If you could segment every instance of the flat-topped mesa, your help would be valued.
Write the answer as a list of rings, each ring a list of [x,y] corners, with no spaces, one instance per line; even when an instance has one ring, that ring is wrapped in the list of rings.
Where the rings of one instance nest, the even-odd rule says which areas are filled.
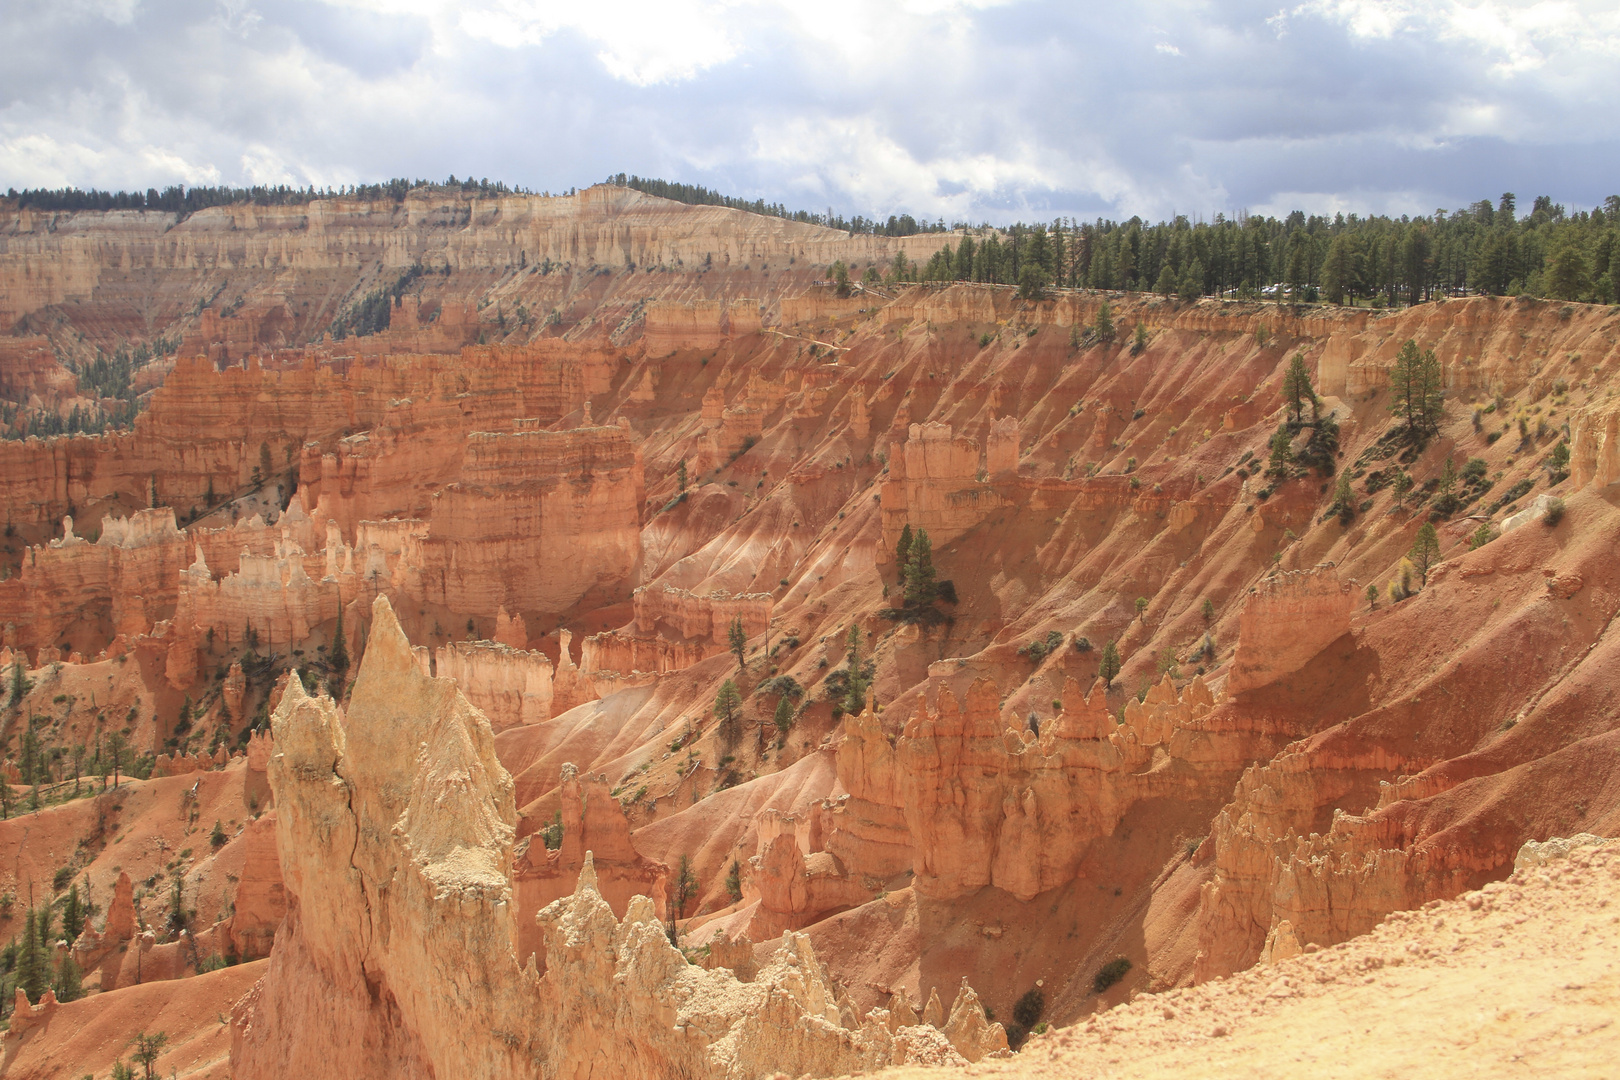
[[[312,698],[292,679],[271,720],[275,739],[269,772],[277,801],[276,834],[289,904],[263,979],[235,1006],[231,1074],[239,1079],[338,1074],[367,1080],[426,1074],[496,1080],[535,1075],[590,1075],[599,1080],[644,1080],[675,1075],[714,1080],[743,1080],[783,1069],[792,1075],[838,1075],[904,1063],[959,1063],[1005,1050],[1005,1034],[970,997],[944,1031],[920,1026],[891,1030],[880,1011],[846,1028],[809,940],[792,932],[752,982],[693,966],[670,944],[652,896],[632,896],[622,923],[602,895],[593,858],[585,852],[573,892],[539,912],[548,970],[520,969],[515,948],[512,781],[495,758],[489,724],[448,681],[423,674],[386,598],[373,606],[372,630],[345,716],[328,697]],[[588,802],[577,800],[576,847],[599,829]],[[601,1055],[603,1032],[612,1032],[614,1055]]]
[[[1303,571],[1277,571],[1270,575],[1246,601],[1240,617],[1239,645],[1224,688],[1229,697],[1267,685],[1300,669],[1334,641],[1348,632],[1355,596],[1348,586],[1340,584],[1335,568],[1330,564]]]
[[[640,453],[622,427],[594,427],[558,432],[540,430],[469,435],[460,479],[435,495],[427,534],[407,541],[401,585],[406,595],[459,612],[495,613],[500,606],[527,611],[562,612],[591,588],[613,586],[628,580],[640,554],[639,515],[644,492]]]

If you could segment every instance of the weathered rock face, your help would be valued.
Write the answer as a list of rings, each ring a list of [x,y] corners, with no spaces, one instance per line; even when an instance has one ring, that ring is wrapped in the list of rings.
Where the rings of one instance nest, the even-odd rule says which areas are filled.
[[[649,356],[666,356],[680,349],[714,349],[730,336],[758,331],[761,323],[759,299],[739,297],[728,300],[704,300],[684,302],[662,302],[648,305],[644,333]]]
[[[103,521],[99,538],[93,543],[75,534],[72,518],[63,519],[63,537],[28,549],[18,578],[0,584],[0,624],[6,625],[6,645],[32,649],[66,641],[79,648],[97,651],[115,634],[133,636],[150,632],[154,624],[174,614],[180,571],[186,563],[186,537],[176,526],[173,510],[165,507],[138,511],[129,518],[109,518]]]
[[[457,477],[467,434],[480,431],[505,431],[520,417],[554,423],[608,387],[615,357],[607,349],[544,340],[520,347],[470,346],[456,355],[390,356],[373,361],[266,363],[256,358],[221,370],[202,358],[178,361],[130,433],[9,443],[0,448],[0,498],[13,509],[13,521],[45,521],[71,512],[70,507],[169,505],[205,509],[216,499],[249,487],[269,457],[269,474],[258,477],[275,485],[295,481],[305,492],[307,507],[320,507],[351,536],[359,521],[394,516],[426,516],[432,494]]]
[[[1233,696],[1268,684],[1301,668],[1327,646],[1349,631],[1351,610],[1356,599],[1349,587],[1341,585],[1333,566],[1291,573],[1283,572],[1268,577],[1245,604],[1240,619],[1239,645],[1225,689]]]
[[[472,704],[483,712],[497,732],[516,725],[538,723],[552,716],[553,665],[545,655],[491,642],[451,642],[435,651],[435,671],[438,677],[453,679]]]
[[[774,603],[769,593],[732,595],[721,591],[700,595],[668,585],[637,588],[634,594],[635,629],[642,635],[653,635],[661,625],[684,638],[704,639],[715,645],[726,646],[728,630],[734,620],[741,620],[745,634],[751,639],[768,631]]]
[[[996,490],[980,479],[981,459],[979,442],[965,436],[954,436],[948,423],[911,424],[905,442],[891,444],[889,475],[881,490],[883,514],[883,550],[892,552],[905,525],[926,530],[935,546],[946,544],[986,519],[1003,502]],[[995,463],[999,471],[1006,472],[1006,450],[999,444]],[[1016,432],[1013,439],[1014,468],[1016,464]]]
[[[434,496],[427,534],[408,541],[403,555],[405,592],[451,610],[494,613],[499,608],[561,612],[591,588],[626,584],[639,556],[639,514],[644,491],[640,457],[624,429],[614,427],[469,435],[459,478]]]
[[[15,402],[57,408],[77,394],[77,378],[57,361],[48,337],[0,337],[0,397]]]
[[[559,846],[547,850],[537,833],[522,843],[515,862],[514,879],[518,902],[517,954],[526,966],[532,957],[538,972],[547,970],[546,942],[534,915],[551,903],[575,892],[587,860],[593,860],[597,890],[616,913],[628,912],[632,897],[650,897],[656,917],[666,919],[668,867],[640,855],[631,843],[629,822],[604,777],[581,778],[570,763],[561,769],[559,818],[562,834]]]
[[[293,679],[275,714],[271,777],[278,803],[277,834],[290,905],[266,975],[235,1011],[232,1070],[240,1078],[298,1075],[518,1077],[534,1074],[645,1078],[680,1075],[738,1080],[784,1069],[793,1074],[832,1075],[908,1061],[960,1061],[946,1040],[953,1035],[976,1057],[1005,1046],[1005,1035],[969,1002],[948,1035],[926,1029],[891,1030],[877,1014],[848,1031],[807,939],[791,934],[753,982],[740,983],[730,971],[694,968],[669,944],[652,898],[634,897],[621,924],[601,894],[587,853],[573,895],[550,904],[538,917],[546,938],[547,972],[519,968],[514,948],[511,779],[495,759],[489,724],[448,681],[423,676],[386,599],[377,599],[367,651],[344,718],[328,698],[311,699]],[[587,833],[584,811],[575,828],[580,843]],[[604,1054],[604,1032],[613,1032],[614,1051]]]
[[[923,894],[944,898],[962,896],[992,884],[1023,900],[1073,879],[1092,841],[1110,833],[1132,802],[1185,784],[1163,769],[1142,773],[1157,752],[1177,756],[1176,735],[1206,715],[1214,702],[1199,680],[1179,697],[1167,682],[1156,689],[1145,704],[1133,702],[1119,726],[1108,713],[1100,684],[1086,697],[1072,679],[1065,686],[1062,714],[1040,734],[1008,727],[1002,719],[997,687],[983,678],[974,684],[961,705],[947,687],[932,710],[920,699],[896,748],[899,771],[898,790],[916,855],[916,888]]]
[[[1605,486],[1620,480],[1620,404],[1609,401],[1600,404],[1588,405],[1577,413],[1573,421],[1570,444],[1571,454],[1570,462],[1571,476],[1575,487]]]

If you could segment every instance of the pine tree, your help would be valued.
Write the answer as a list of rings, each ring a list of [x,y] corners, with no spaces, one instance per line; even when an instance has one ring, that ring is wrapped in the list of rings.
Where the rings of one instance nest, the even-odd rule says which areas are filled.
[[[1202,295],[1204,290],[1205,268],[1200,260],[1194,259],[1186,269],[1180,281],[1179,290],[1180,295],[1183,300],[1198,300]]]
[[[741,670],[746,670],[747,635],[740,616],[735,617],[728,626],[727,635],[729,651],[736,657]]]
[[[1410,339],[1402,345],[1390,374],[1391,392],[1390,409],[1405,421],[1409,438],[1420,443],[1428,436],[1437,432],[1444,407],[1443,372],[1433,349],[1419,352],[1414,340]]]
[[[678,494],[683,494],[687,491],[688,477],[686,460],[683,458],[679,463],[677,471],[678,490]]]
[[[16,985],[25,992],[31,1004],[36,1004],[47,987],[49,976],[47,953],[39,935],[39,924],[35,911],[30,910],[25,913],[23,937],[18,950]]]
[[[909,524],[904,525],[896,547],[896,555],[897,565],[903,577],[909,562],[911,545],[913,540],[912,530]]]
[[[1450,515],[1457,507],[1457,499],[1455,493],[1457,474],[1452,458],[1448,456],[1438,482],[1436,497],[1434,501],[1434,508],[1443,515]]]
[[[1410,437],[1416,438],[1422,430],[1422,397],[1419,389],[1420,367],[1420,355],[1415,341],[1409,338],[1399,349],[1395,362],[1390,371],[1390,385],[1391,393],[1390,410],[1403,420]]]
[[[1342,524],[1348,525],[1354,517],[1355,511],[1354,495],[1349,470],[1345,469],[1340,471],[1335,491],[1335,500],[1333,509],[1339,517]]]
[[[1419,389],[1421,393],[1422,417],[1425,429],[1429,435],[1437,434],[1444,411],[1444,389],[1442,368],[1433,349],[1423,351],[1419,371]]]
[[[682,854],[679,861],[673,899],[672,918],[682,916],[688,903],[697,896],[699,889],[699,881],[691,865],[690,856]]]
[[[1048,280],[1046,273],[1035,262],[1027,262],[1020,268],[1017,296],[1024,300],[1045,300]]]
[[[840,297],[849,297],[851,289],[847,267],[843,261],[834,261],[830,269],[830,276],[836,295]]]
[[[1415,485],[1411,475],[1403,470],[1398,474],[1393,483],[1392,488],[1395,504],[1398,508],[1402,506],[1406,497]]]
[[[1581,300],[1591,288],[1591,279],[1588,264],[1579,238],[1571,233],[1567,239],[1554,250],[1548,259],[1547,268],[1544,278],[1544,286],[1549,296],[1561,300]]]
[[[713,715],[720,720],[719,733],[722,741],[728,749],[735,744],[738,734],[738,725],[739,711],[742,703],[740,694],[734,682],[730,679],[726,679],[719,688],[713,707]]]
[[[1270,452],[1266,475],[1280,481],[1291,477],[1295,458],[1291,446],[1291,440],[1286,424],[1279,427],[1270,442]]]
[[[70,951],[64,953],[56,972],[52,987],[59,1002],[64,1003],[74,1001],[84,996],[82,984],[82,974]]]
[[[1328,302],[1341,306],[1352,283],[1350,240],[1348,235],[1342,233],[1335,237],[1329,246],[1322,270],[1323,291]]]
[[[728,896],[733,903],[739,902],[743,896],[740,880],[740,861],[734,858],[725,881],[725,886]]]
[[[27,678],[25,669],[20,659],[14,659],[12,667],[8,701],[8,705],[12,707],[19,706],[24,697],[31,688],[31,681]]]
[[[1440,561],[1440,550],[1436,530],[1432,524],[1426,522],[1418,532],[1407,557],[1420,576],[1421,587],[1426,587],[1428,573],[1433,566]]]
[[[77,883],[71,886],[67,899],[64,903],[62,918],[65,938],[71,942],[77,940],[83,928],[85,917]]]
[[[789,696],[784,694],[779,700],[775,709],[774,722],[779,733],[785,735],[794,725],[794,709]]]
[[[1148,346],[1148,335],[1144,323],[1139,320],[1136,324],[1132,348],[1133,355],[1138,355]]]
[[[904,601],[907,607],[921,607],[933,603],[938,594],[935,570],[932,563],[931,542],[926,530],[920,529],[912,537],[904,577]]]
[[[1287,404],[1290,418],[1295,425],[1303,424],[1303,407],[1308,402],[1312,408],[1314,421],[1316,414],[1319,400],[1313,388],[1308,370],[1305,365],[1304,353],[1298,353],[1293,358],[1283,380],[1282,395]]]
[[[346,635],[344,629],[344,613],[340,604],[334,635],[333,643],[328,655],[327,663],[330,670],[340,678],[345,675],[350,665],[350,659],[346,642]]]
[[[1179,284],[1178,278],[1170,264],[1167,260],[1163,265],[1154,287],[1154,292],[1167,298],[1173,296],[1176,292]]]
[[[1104,300],[1097,313],[1094,324],[1095,331],[1100,339],[1104,341],[1113,341],[1116,333],[1110,305]]]
[[[1122,666],[1115,641],[1110,640],[1105,645],[1100,655],[1098,677],[1104,680],[1106,687],[1111,687],[1112,679],[1118,676]]]
[[[153,1080],[155,1061],[161,1054],[168,1041],[168,1035],[162,1031],[153,1035],[143,1032],[135,1037],[135,1050],[132,1056],[145,1070],[144,1080]]]

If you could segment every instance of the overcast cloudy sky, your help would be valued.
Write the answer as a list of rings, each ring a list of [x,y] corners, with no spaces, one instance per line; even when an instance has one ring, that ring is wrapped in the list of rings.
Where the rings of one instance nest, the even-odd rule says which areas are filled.
[[[0,186],[160,187],[172,183],[348,183],[407,177],[479,176],[553,192],[622,171],[681,180],[812,209],[981,220],[1337,209],[1423,213],[1511,190],[1589,208],[1620,189],[1620,5],[1579,0],[1313,0],[1279,7],[1276,0],[1087,0],[568,0],[4,0],[0,5]]]

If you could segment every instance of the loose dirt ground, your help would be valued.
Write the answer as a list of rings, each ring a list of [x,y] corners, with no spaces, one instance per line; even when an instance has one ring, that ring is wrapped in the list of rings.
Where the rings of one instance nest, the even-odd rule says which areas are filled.
[[[1601,850],[1588,849],[1450,901],[1395,915],[1365,937],[1189,989],[1144,996],[1074,1027],[1034,1038],[1014,1060],[982,1063],[959,1074],[989,1077],[1171,1080],[1177,1078],[1432,1080],[1469,1077],[1620,1078],[1620,844]],[[889,1080],[942,1080],[940,1070],[900,1069],[881,1074]]]

